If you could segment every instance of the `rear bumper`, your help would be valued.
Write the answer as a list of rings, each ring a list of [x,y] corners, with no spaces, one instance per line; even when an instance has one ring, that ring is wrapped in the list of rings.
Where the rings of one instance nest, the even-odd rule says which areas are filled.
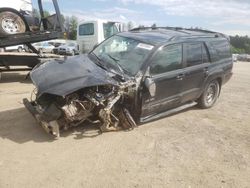
[[[36,107],[37,107],[35,103],[34,102],[30,102],[28,99],[24,98],[23,101],[23,103],[26,108],[32,115],[36,120],[44,129],[45,131],[51,135],[56,138],[60,137],[60,134],[59,125],[56,120],[48,121],[44,120],[44,114],[38,111]]]

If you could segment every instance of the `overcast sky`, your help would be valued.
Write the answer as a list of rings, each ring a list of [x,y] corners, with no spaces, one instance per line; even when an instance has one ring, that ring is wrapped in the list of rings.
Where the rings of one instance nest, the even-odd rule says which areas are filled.
[[[219,31],[228,34],[233,35],[237,34],[242,35],[250,35],[250,0],[58,0],[62,13],[66,15],[75,15],[80,20],[85,19],[85,20],[98,18],[125,22],[132,21],[138,24],[149,25],[155,23],[159,26],[163,26],[200,27],[207,29]],[[46,8],[50,11],[49,4],[50,0],[43,0],[46,4]]]

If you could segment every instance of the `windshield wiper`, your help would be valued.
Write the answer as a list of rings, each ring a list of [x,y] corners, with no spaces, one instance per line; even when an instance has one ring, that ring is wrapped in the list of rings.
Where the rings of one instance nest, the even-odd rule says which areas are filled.
[[[118,76],[120,78],[118,79],[124,80],[124,76],[119,75],[117,72],[114,72],[112,71],[108,68],[101,62],[103,62],[95,53],[91,52],[91,54],[95,56],[98,61],[96,61],[96,65],[97,65],[102,68],[109,72],[114,74]]]
[[[91,54],[95,56],[95,58],[99,61],[96,61],[96,65],[97,65],[102,68],[106,70],[108,70],[108,69],[102,62],[101,64],[102,61],[95,53],[91,52]]]
[[[106,55],[109,57],[116,62],[117,63],[115,63],[119,70],[123,75],[122,76],[124,79],[125,75],[124,70],[120,64],[119,65],[119,60],[113,57],[109,54]]]

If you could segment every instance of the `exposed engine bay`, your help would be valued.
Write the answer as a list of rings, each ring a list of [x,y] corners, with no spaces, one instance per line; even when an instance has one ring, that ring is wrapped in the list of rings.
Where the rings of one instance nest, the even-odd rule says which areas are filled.
[[[133,81],[123,82],[118,86],[110,85],[93,86],[81,89],[64,97],[49,94],[45,94],[31,101],[32,107],[35,108],[32,113],[45,130],[52,135],[59,138],[61,130],[67,130],[68,128],[77,126],[85,122],[93,123],[98,125],[101,132],[114,131],[125,129],[133,129],[136,125],[136,124],[128,109],[130,108],[131,101],[134,97],[136,85]],[[28,101],[24,101],[27,108],[31,111],[31,106],[27,105]]]

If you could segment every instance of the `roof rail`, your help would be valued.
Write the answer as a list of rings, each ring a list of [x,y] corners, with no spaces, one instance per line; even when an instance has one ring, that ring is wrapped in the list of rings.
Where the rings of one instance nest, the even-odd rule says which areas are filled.
[[[132,31],[140,31],[153,30],[157,30],[162,29],[176,31],[182,32],[188,34],[188,33],[184,31],[194,31],[210,34],[214,34],[214,37],[223,37],[229,40],[230,40],[228,36],[224,34],[217,32],[209,30],[202,29],[196,28],[190,28],[174,27],[170,27],[166,26],[168,27],[139,27],[129,30]]]
[[[134,28],[129,31],[136,31],[151,30],[156,30],[160,29],[173,30],[178,31],[179,30],[183,30],[183,28],[181,27],[136,27],[138,28]]]

